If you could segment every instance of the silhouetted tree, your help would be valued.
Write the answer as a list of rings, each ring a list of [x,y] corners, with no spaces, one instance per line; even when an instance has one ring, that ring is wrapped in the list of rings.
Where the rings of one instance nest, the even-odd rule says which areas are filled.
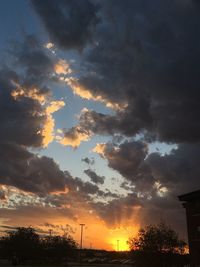
[[[69,235],[66,235],[62,236],[48,236],[42,239],[41,241],[41,245],[43,249],[44,253],[44,257],[47,258],[45,259],[51,262],[56,262],[67,261],[69,257],[70,258],[71,258],[76,255],[77,244],[73,238]]]
[[[29,227],[28,228],[22,227],[20,227],[15,230],[17,231],[9,231],[6,236],[2,237],[2,249],[4,253],[4,255],[8,258],[14,258],[18,259],[19,262],[23,262],[27,260],[32,260],[39,256],[38,255],[40,243],[39,236],[33,228]]]
[[[180,255],[184,252],[186,245],[184,241],[179,239],[178,234],[164,223],[162,222],[157,225],[149,225],[146,227],[139,230],[137,237],[133,237],[129,239],[128,243],[130,248],[133,252],[133,256],[136,262],[137,266],[148,266],[149,263],[151,267],[157,266],[161,267],[162,266],[169,266],[178,259]]]
[[[11,231],[7,232],[7,235],[2,237],[0,242],[1,246],[2,255],[5,258],[12,259],[14,264],[23,263],[36,263],[40,262],[45,264],[49,262],[53,263],[57,263],[65,261],[74,256],[76,251],[77,245],[73,238],[69,235],[59,236],[47,236],[41,239],[34,229],[30,227],[26,228],[22,227],[18,227],[15,231]]]

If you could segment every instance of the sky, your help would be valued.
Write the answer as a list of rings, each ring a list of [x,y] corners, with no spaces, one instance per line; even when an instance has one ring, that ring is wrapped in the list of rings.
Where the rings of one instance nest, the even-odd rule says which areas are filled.
[[[199,15],[200,3],[196,0],[126,0],[122,1],[118,0],[1,0],[0,5],[0,46],[1,50],[0,77],[0,226],[1,233],[19,226],[33,226],[40,234],[48,233],[51,228],[53,234],[70,233],[79,243],[80,239],[80,224],[85,223],[84,231],[83,246],[101,249],[116,250],[118,239],[120,251],[127,249],[126,241],[137,233],[139,227],[164,221],[179,233],[181,238],[187,239],[185,212],[177,196],[200,188],[200,105],[200,72],[199,68],[200,48],[200,19]]]

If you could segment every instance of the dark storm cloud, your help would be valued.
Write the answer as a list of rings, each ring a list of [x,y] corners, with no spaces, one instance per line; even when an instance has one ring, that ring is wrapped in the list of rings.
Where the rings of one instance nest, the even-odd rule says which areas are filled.
[[[101,98],[112,103],[118,103],[122,108],[116,112],[116,116],[100,114],[92,111],[81,118],[82,132],[90,127],[94,133],[105,134],[119,133],[130,136],[145,131],[148,137],[167,142],[195,142],[200,140],[200,128],[199,124],[200,110],[199,105],[200,97],[199,90],[200,84],[199,79],[200,37],[200,29],[199,4],[195,1],[186,1],[172,0],[164,1],[154,0],[150,2],[146,0],[139,1],[135,0],[120,1],[110,0],[108,1],[99,1],[101,6],[100,12],[101,20],[94,33],[96,45],[92,46],[83,55],[83,64],[88,66],[81,74],[78,81],[80,88],[84,88],[90,91],[94,97],[101,96]]]
[[[50,158],[46,157],[39,157],[33,154],[28,151],[23,147],[12,143],[0,143],[0,184],[14,186],[22,190],[38,194],[46,194],[55,191],[64,191],[66,186],[66,177],[63,172],[59,169],[58,165]]]
[[[200,183],[199,181],[200,171],[200,144],[181,144],[169,154],[162,155],[158,153],[147,154],[147,145],[139,141],[127,141],[117,146],[117,145],[111,143],[105,144],[98,144],[94,150],[107,160],[108,166],[120,173],[126,180],[122,185],[123,188],[129,191],[131,190],[155,195],[159,190],[165,187],[175,196],[184,193],[188,190],[193,190],[197,189]]]
[[[18,66],[24,70],[25,74],[25,80],[27,84],[33,85],[33,84],[37,85],[41,85],[42,82],[46,79],[50,78],[50,74],[52,74],[54,65],[53,63],[54,63],[52,59],[45,50],[42,46],[38,39],[33,35],[28,35],[24,37],[24,42],[22,43],[13,42],[12,46],[10,50],[10,54],[14,57],[16,66]]]
[[[93,110],[87,110],[81,113],[79,121],[80,129],[83,129],[85,132],[89,133],[91,132],[95,134],[100,134],[104,135],[108,134],[113,135],[117,132],[121,132],[128,135],[128,132],[126,132],[126,127],[125,127],[128,123],[130,119],[127,115],[125,117],[123,113],[119,113],[118,116],[111,115],[107,115],[100,113],[98,113]],[[140,128],[138,128],[133,130],[136,131]],[[135,126],[136,125],[132,126],[135,127]]]
[[[96,147],[96,151],[107,160],[109,166],[120,173],[126,179],[120,186],[128,192],[128,196],[121,196],[107,203],[97,203],[96,210],[104,219],[109,224],[118,224],[125,216],[124,211],[128,209],[131,217],[131,213],[134,219],[144,225],[150,223],[154,223],[162,219],[166,220],[171,224],[183,235],[185,226],[185,217],[184,210],[177,198],[178,195],[198,189],[200,184],[199,180],[200,172],[200,144],[181,144],[169,154],[162,155],[158,153],[154,153],[148,154],[143,152],[145,145],[140,142],[126,142],[119,145],[111,144],[100,144]]]
[[[80,193],[83,193],[87,195],[88,194],[94,194],[98,193],[99,188],[98,187],[98,186],[93,184],[89,182],[83,182],[80,178],[76,177],[74,183],[75,187],[76,185],[77,191],[80,191]]]
[[[79,120],[79,124],[75,127],[68,129],[63,130],[64,135],[63,142],[64,145],[70,145],[76,147],[80,145],[81,141],[87,141],[93,134],[108,135],[122,134],[128,136],[133,136],[133,134],[140,133],[141,123],[136,117],[134,123],[130,122],[133,118],[133,114],[129,111],[127,113],[123,111],[118,112],[117,115],[110,115],[99,113],[93,110],[86,110],[81,113]],[[71,140],[67,142],[64,141],[67,139]],[[149,140],[149,135],[148,138]]]
[[[16,101],[12,95],[12,91],[16,89],[15,83],[18,83],[20,78],[14,71],[7,69],[2,69],[0,72],[0,83],[1,87],[0,92],[0,117],[1,125],[0,138],[1,142],[14,142],[21,145],[30,146],[38,146],[42,145],[42,141],[43,137],[38,133],[42,128],[42,124],[44,124],[46,119],[45,115],[42,115],[43,109],[40,103],[35,100],[25,96],[21,96],[19,100]]]
[[[32,4],[42,21],[50,36],[52,42],[54,42],[62,48],[67,49],[82,49],[87,42],[91,40],[92,33],[93,29],[98,22],[97,13],[98,9],[96,5],[89,0],[81,0],[83,1],[75,0],[61,0],[57,1],[51,0],[45,0],[41,1],[37,0],[31,0]]]
[[[51,91],[44,86],[46,81],[51,80],[54,66],[54,61],[45,51],[38,41],[34,36],[26,36],[24,42],[20,43],[12,43],[12,47],[8,50],[14,66],[16,67],[16,71],[2,66],[0,73],[0,83],[1,87],[0,92],[0,117],[1,121],[0,144],[0,184],[12,186],[25,191],[34,193],[43,196],[53,192],[64,192],[67,187],[72,193],[81,194],[85,200],[90,199],[89,195],[102,194],[97,186],[88,182],[84,183],[80,178],[74,178],[67,172],[62,172],[54,160],[48,157],[40,157],[29,151],[29,148],[35,147],[39,148],[43,146],[44,135],[42,130],[49,118],[45,111],[46,106],[44,102],[50,98]],[[53,196],[50,202],[56,206],[62,206],[64,200],[60,197]]]
[[[99,189],[98,186],[93,184],[89,182],[85,182],[81,179],[78,177],[73,177],[68,171],[64,171],[65,175],[67,178],[67,186],[70,192],[74,193],[75,192],[79,194],[85,194],[87,198],[88,193],[89,194],[95,194],[97,193]]]
[[[177,149],[173,149],[169,155],[160,156],[162,155],[155,153],[150,154],[146,160],[146,162],[150,167],[153,175],[157,177],[161,182],[165,186],[175,193],[174,195],[185,193],[189,191],[195,190],[199,188],[200,184],[200,179],[199,181],[200,173],[200,143],[196,144],[183,144],[179,145]]]
[[[120,196],[108,202],[104,203],[100,202],[92,203],[93,207],[99,216],[105,221],[108,226],[117,226],[122,225],[125,219],[126,223],[133,221],[142,225],[155,223],[161,220],[165,220],[186,239],[185,231],[186,227],[185,216],[185,212],[176,196],[199,188],[200,164],[200,144],[180,144],[177,148],[172,150],[170,154],[161,155],[158,153],[145,154],[141,157],[132,155],[143,154],[145,145],[140,142],[126,142],[119,145],[108,143],[99,148],[99,153],[107,160],[110,167],[122,174],[125,180],[122,186],[128,192],[127,196]],[[128,166],[124,171],[124,166]]]
[[[49,119],[46,109],[45,101],[49,98],[51,93],[49,89],[45,87],[44,83],[49,77],[53,70],[53,62],[47,54],[34,36],[26,36],[23,43],[12,42],[11,48],[9,48],[7,58],[9,67],[1,66],[0,71],[0,119],[1,123],[0,140],[0,184],[12,186],[22,190],[38,194],[46,194],[52,192],[65,190],[66,184],[66,177],[55,162],[51,158],[45,157],[40,157],[30,152],[29,148],[39,148],[43,146],[45,136],[43,130]]]
[[[178,143],[178,148],[173,150],[169,155],[161,155],[157,153],[147,154],[142,145],[138,146],[130,141],[118,146],[111,144],[105,144],[95,151],[102,155],[108,162],[108,166],[117,171],[129,182],[128,191],[133,193],[124,198],[119,198],[108,203],[97,203],[96,209],[107,223],[121,221],[127,206],[128,214],[139,214],[140,221],[147,223],[164,218],[179,226],[183,227],[184,211],[177,199],[177,195],[199,188],[199,154],[200,126],[199,122],[200,112],[199,104],[200,98],[199,90],[200,86],[199,78],[200,40],[200,29],[199,4],[195,1],[185,1],[173,0],[163,1],[155,0],[150,2],[146,0],[138,1],[126,0],[128,1],[111,0],[109,1],[99,1],[101,6],[100,14],[101,20],[94,33],[96,45],[90,47],[84,55],[83,60],[87,67],[81,74],[78,81],[80,88],[90,91],[94,99],[102,99],[106,102],[118,103],[120,108],[115,109],[116,115],[109,115],[87,110],[81,114],[78,126],[79,130],[88,133],[88,138],[93,134],[111,135],[120,134],[127,136],[134,136],[139,133],[145,134],[146,140],[158,140],[168,142]],[[137,212],[129,210],[136,205],[142,206]]]
[[[14,142],[17,144],[32,147],[38,147],[42,146],[44,137],[42,131],[48,119],[49,119],[45,109],[52,99],[51,96],[52,92],[46,85],[47,82],[52,79],[55,61],[44,49],[35,36],[28,35],[20,42],[15,42],[13,41],[8,49],[6,57],[8,66],[0,65],[0,85],[1,87],[0,92],[1,98],[0,109],[1,129],[0,137],[1,141],[10,142]]]
[[[103,184],[105,179],[105,178],[104,176],[100,176],[96,174],[96,172],[90,169],[86,169],[88,170],[84,170],[84,173],[90,178],[93,183],[98,184]]]
[[[119,197],[119,195],[114,193],[107,189],[103,190],[105,191],[99,189],[99,187],[95,184],[89,182],[85,182],[81,179],[77,177],[73,177],[68,173],[70,172],[65,171],[67,191],[54,194],[47,195],[43,198],[42,203],[44,203],[49,206],[64,209],[67,207],[71,209],[73,213],[75,209],[79,209],[86,204],[93,205],[95,206],[94,201],[95,203],[98,199],[102,199],[110,201],[111,199],[115,199]]]
[[[40,157],[28,151],[25,147],[17,145],[13,143],[0,143],[0,184],[4,185],[13,186],[17,188],[27,192],[31,192],[39,195],[43,197],[49,193],[58,193],[58,196],[55,195],[46,199],[46,203],[50,203],[58,207],[66,203],[66,197],[64,193],[67,188],[69,191],[69,197],[67,194],[67,198],[70,203],[76,199],[80,194],[80,197],[88,200],[90,199],[89,195],[102,195],[103,192],[99,190],[98,186],[91,183],[82,181],[79,177],[72,177],[69,172],[65,171],[66,172],[61,171],[58,165],[54,161],[53,159],[44,156]]]
[[[105,103],[114,104],[116,115],[107,115],[88,110],[81,113],[79,125],[64,133],[71,141],[85,140],[93,134],[113,135],[118,134],[133,136],[138,133],[145,133],[145,137],[160,140],[179,143],[178,148],[167,155],[162,156],[157,153],[148,154],[146,143],[132,141],[119,144],[104,144],[99,153],[108,161],[108,166],[117,171],[129,182],[128,186],[129,194],[104,203],[96,202],[96,197],[117,198],[111,191],[101,191],[96,184],[84,182],[79,178],[74,178],[67,172],[63,173],[52,159],[35,155],[28,150],[32,147],[41,147],[43,138],[41,128],[46,119],[43,107],[39,100],[27,96],[34,86],[38,86],[37,98],[49,95],[50,91],[42,84],[48,79],[53,67],[53,62],[40,48],[35,38],[28,38],[24,45],[11,52],[20,72],[3,68],[0,75],[0,117],[1,121],[0,144],[0,184],[14,186],[25,191],[36,193],[42,196],[55,191],[55,195],[45,195],[44,203],[60,208],[67,204],[80,206],[84,203],[89,203],[101,217],[110,225],[120,224],[123,218],[134,219],[139,222],[148,223],[165,218],[181,225],[183,211],[176,195],[195,189],[199,186],[200,164],[199,159],[200,123],[199,125],[200,112],[199,103],[200,99],[199,88],[200,29],[199,4],[195,1],[168,0],[164,1],[156,0],[151,1],[145,0],[106,0],[98,1],[101,7],[98,14],[102,19],[97,23],[97,7],[88,0],[59,0],[33,0],[32,3],[48,31],[53,42],[65,49],[81,49],[93,39],[92,43],[82,53],[83,71],[77,74],[80,87],[89,90],[96,99],[103,99]],[[35,208],[35,213],[29,210],[29,207],[20,207],[19,210],[0,210],[2,216],[9,216],[20,219],[20,214],[37,216],[43,213],[44,208]],[[26,88],[24,94],[15,99],[12,94],[18,83]],[[63,191],[67,186],[69,193],[56,195],[56,191]],[[72,215],[71,209],[63,209],[63,213]],[[121,185],[126,189],[128,184]]]
[[[94,158],[91,158],[91,159],[87,157],[83,158],[82,157],[82,161],[88,164],[89,165],[94,165],[95,163]]]
[[[131,180],[133,177],[138,171],[140,167],[143,163],[148,151],[147,146],[147,145],[139,141],[135,141],[129,142],[128,141],[116,146],[111,143],[99,145],[103,148],[102,149],[100,155],[101,155],[106,159],[108,160],[108,166],[116,170],[123,176]]]

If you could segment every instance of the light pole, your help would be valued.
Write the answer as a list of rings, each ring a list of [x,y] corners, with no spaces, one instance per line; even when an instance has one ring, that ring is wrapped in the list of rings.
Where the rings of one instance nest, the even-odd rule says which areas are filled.
[[[119,253],[119,240],[117,240],[117,250]]]
[[[80,224],[81,228],[81,234],[80,245],[80,249],[82,249],[83,237],[83,226],[84,228],[85,224]]]
[[[52,229],[49,229],[49,235],[51,238],[52,234]]]
[[[81,253],[82,251],[83,237],[83,226],[84,228],[85,224],[80,224],[81,228],[81,233],[80,246],[80,255],[79,253],[80,257],[80,266],[82,266],[82,257]]]

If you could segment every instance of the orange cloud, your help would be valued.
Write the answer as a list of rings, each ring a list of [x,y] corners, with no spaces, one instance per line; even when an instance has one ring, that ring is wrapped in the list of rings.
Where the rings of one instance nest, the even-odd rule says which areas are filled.
[[[65,106],[65,105],[64,101],[52,101],[46,108],[45,113],[46,117],[46,121],[43,128],[41,133],[43,137],[43,146],[46,147],[49,143],[53,141],[54,137],[54,130],[55,122],[52,116],[52,114],[60,109]]]
[[[42,105],[44,105],[47,99],[47,95],[43,94],[40,93],[40,89],[36,87],[32,87],[27,90],[27,89],[22,87],[18,84],[13,81],[11,82],[18,87],[11,92],[11,96],[16,100],[17,100],[21,97],[27,97],[36,100]]]
[[[44,106],[44,110],[41,114],[41,116],[46,116],[46,120],[45,122],[42,130],[38,131],[38,134],[41,134],[43,137],[43,146],[46,147],[49,143],[53,141],[54,137],[54,132],[53,134],[55,123],[52,114],[60,109],[65,105],[64,101],[53,101],[49,102],[48,96],[49,97],[48,93],[44,94],[45,93],[40,93],[40,89],[36,87],[32,87],[27,89],[22,87],[14,81],[11,82],[17,87],[11,93],[12,97],[17,101],[21,97],[25,97],[30,98],[37,101],[43,106]]]
[[[54,69],[55,73],[59,75],[62,74],[67,75],[65,74],[70,74],[72,71],[70,68],[69,64],[64,60],[63,59],[59,59],[57,63],[54,65]]]
[[[73,136],[66,136],[62,138],[64,139],[60,140],[60,142],[61,144],[67,146],[71,146],[75,148],[77,148],[83,140],[84,141],[88,141],[89,139],[88,135],[84,133],[80,133],[77,128]]]
[[[97,153],[100,154],[103,158],[104,154],[104,151],[106,147],[106,144],[103,143],[99,144],[101,143],[97,143],[97,144],[93,149],[92,151]]]
[[[101,95],[95,95],[87,88],[79,83],[77,79],[71,77],[69,78],[65,78],[65,81],[70,87],[74,93],[84,99],[98,101],[103,103],[108,107],[115,110],[121,110],[127,107],[127,103],[122,103],[112,102],[107,99]]]

